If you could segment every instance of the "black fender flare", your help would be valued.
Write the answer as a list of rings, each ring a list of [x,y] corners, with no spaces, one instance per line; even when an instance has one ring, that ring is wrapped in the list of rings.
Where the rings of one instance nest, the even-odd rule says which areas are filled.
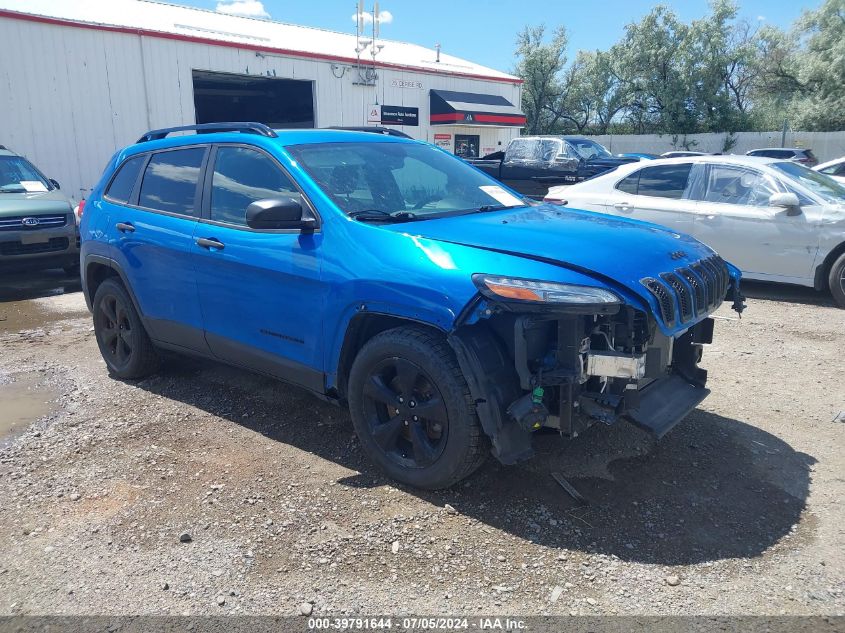
[[[118,263],[114,260],[105,256],[94,254],[89,254],[84,257],[84,262],[81,273],[83,292],[89,311],[93,311],[93,296],[90,290],[88,282],[88,270],[90,265],[97,264],[105,266],[112,270],[120,278],[121,282],[129,295],[139,316],[144,320],[144,314],[132,288],[128,281],[124,272]]]
[[[460,367],[469,387],[482,428],[491,441],[493,454],[502,464],[509,465],[531,458],[533,453],[531,432],[523,429],[507,415],[506,410],[509,404],[521,396],[519,378],[513,363],[486,324],[481,323],[470,326],[465,326],[451,332],[446,338],[455,353]]]

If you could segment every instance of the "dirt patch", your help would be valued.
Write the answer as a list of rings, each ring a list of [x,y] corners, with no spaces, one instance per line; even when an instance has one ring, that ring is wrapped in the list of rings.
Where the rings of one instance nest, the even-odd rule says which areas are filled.
[[[790,291],[786,302],[771,287],[757,285],[741,322],[727,308],[720,311],[713,344],[704,353],[712,396],[659,443],[631,425],[595,426],[569,444],[552,434],[535,437],[536,459],[512,468],[489,461],[476,475],[450,490],[430,494],[398,486],[375,470],[361,452],[346,412],[272,380],[203,361],[167,359],[160,374],[139,382],[122,382],[107,376],[80,293],[23,300],[21,309],[41,316],[0,334],[0,376],[39,376],[38,389],[50,384],[56,408],[0,451],[0,613],[101,614],[295,614],[302,602],[312,602],[315,614],[429,613],[598,614],[845,614],[845,480],[845,425],[831,421],[845,406],[842,378],[845,373],[845,313],[810,291]],[[550,476],[560,471],[591,503],[579,507]]]

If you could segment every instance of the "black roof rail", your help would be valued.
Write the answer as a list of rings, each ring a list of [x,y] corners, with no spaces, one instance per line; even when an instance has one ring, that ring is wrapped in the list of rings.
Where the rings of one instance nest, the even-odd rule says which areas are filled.
[[[148,131],[135,142],[138,143],[162,139],[175,132],[194,131],[198,133],[231,132],[238,132],[255,134],[266,137],[273,138],[278,137],[273,129],[264,124],[255,122],[218,122],[166,128]]]
[[[379,126],[331,126],[326,129],[349,131],[354,131],[374,133],[411,139],[413,140],[413,137],[401,131],[390,128]]]

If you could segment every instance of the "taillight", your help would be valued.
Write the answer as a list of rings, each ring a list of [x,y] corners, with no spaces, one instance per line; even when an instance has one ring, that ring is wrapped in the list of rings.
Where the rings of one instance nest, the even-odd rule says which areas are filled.
[[[77,216],[80,220],[82,217],[85,205],[85,199],[82,199],[79,203],[77,207]]]

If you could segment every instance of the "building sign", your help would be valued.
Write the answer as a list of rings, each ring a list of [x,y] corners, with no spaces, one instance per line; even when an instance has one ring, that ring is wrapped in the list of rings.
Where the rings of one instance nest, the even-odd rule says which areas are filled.
[[[366,121],[369,123],[381,123],[381,106],[377,104],[370,104],[365,107]]]
[[[419,126],[419,109],[414,107],[381,105],[381,123],[412,126]]]
[[[439,147],[448,151],[452,151],[452,134],[436,133],[434,136],[434,144]]]
[[[391,80],[391,87],[407,89],[423,89],[423,83],[419,81],[402,80],[396,79]]]

